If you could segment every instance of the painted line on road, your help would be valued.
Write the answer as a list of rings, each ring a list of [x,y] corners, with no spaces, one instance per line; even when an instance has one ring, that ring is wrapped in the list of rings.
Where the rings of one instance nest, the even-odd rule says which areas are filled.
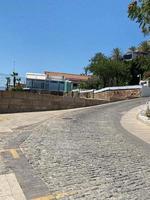
[[[76,192],[60,192],[62,193],[57,193],[50,195],[36,198],[32,199],[33,200],[58,200],[63,198],[69,196],[76,194]]]
[[[9,151],[14,159],[19,159],[20,157],[16,149],[10,149]]]
[[[1,153],[9,152],[12,156],[14,159],[19,159],[20,157],[17,151],[18,150],[20,149],[1,149],[0,152]],[[1,154],[0,157],[2,157]]]
[[[31,199],[34,200],[56,200],[55,196],[51,195],[48,195],[48,196],[36,198],[37,199]]]

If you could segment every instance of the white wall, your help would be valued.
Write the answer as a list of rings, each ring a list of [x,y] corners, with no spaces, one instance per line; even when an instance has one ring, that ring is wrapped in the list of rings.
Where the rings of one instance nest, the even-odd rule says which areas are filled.
[[[144,86],[142,87],[141,96],[144,97],[150,97],[150,87]]]

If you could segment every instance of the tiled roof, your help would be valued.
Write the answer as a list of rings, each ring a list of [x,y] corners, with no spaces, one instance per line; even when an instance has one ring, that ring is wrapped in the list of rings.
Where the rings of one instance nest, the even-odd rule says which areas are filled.
[[[49,76],[62,76],[66,79],[71,80],[69,81],[74,81],[78,82],[82,81],[86,81],[91,77],[89,76],[84,75],[72,74],[68,73],[54,72],[50,72],[46,71],[45,74]]]

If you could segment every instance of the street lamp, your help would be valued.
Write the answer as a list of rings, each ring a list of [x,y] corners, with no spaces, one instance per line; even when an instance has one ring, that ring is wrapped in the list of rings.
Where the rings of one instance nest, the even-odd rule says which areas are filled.
[[[141,74],[138,74],[137,76],[139,79],[139,84],[141,81]]]

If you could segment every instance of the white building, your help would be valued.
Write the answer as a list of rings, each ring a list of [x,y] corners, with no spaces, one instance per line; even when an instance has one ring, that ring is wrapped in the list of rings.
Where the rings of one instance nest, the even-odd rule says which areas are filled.
[[[72,90],[72,82],[68,80],[64,79],[64,77],[58,76],[53,76],[49,77],[45,74],[35,73],[26,73],[26,87],[27,89],[36,91],[36,90],[40,91],[44,90],[42,91],[59,92],[68,92]]]

